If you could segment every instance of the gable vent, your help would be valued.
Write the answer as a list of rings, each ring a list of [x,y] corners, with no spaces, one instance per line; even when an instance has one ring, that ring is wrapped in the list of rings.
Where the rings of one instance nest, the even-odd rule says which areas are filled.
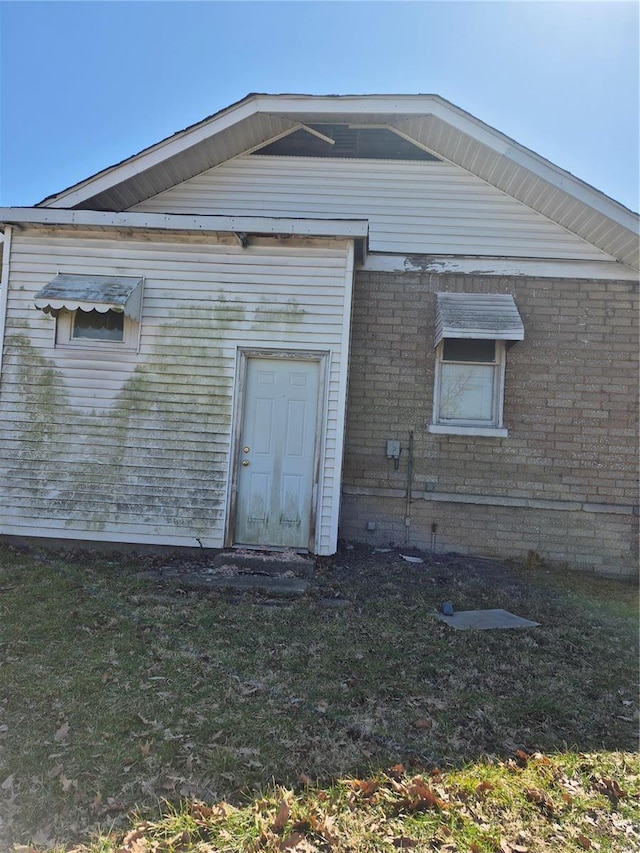
[[[301,128],[253,152],[253,155],[292,156],[330,158],[375,159],[431,161],[440,161],[438,158],[390,130],[383,128],[354,128],[347,124],[321,124],[308,127],[335,141],[333,145]]]

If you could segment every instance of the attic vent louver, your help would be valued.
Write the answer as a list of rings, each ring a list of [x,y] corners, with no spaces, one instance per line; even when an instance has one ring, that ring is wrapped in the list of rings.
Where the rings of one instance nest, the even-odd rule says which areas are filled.
[[[434,161],[440,162],[438,158],[390,130],[377,127],[368,128],[360,127],[355,128],[345,124],[316,124],[309,127],[334,140],[335,144],[331,145],[320,138],[302,129],[297,130],[253,152],[254,155],[296,156],[305,157],[366,159],[380,159]]]

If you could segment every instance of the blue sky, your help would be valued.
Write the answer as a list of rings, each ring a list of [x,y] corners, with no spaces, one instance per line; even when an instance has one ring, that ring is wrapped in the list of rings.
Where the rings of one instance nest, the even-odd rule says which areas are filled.
[[[639,109],[639,6],[634,2],[503,2],[443,0],[439,2],[160,2],[89,2],[39,2],[0,0],[0,205],[30,205],[211,114],[251,92],[330,94],[371,93],[436,93],[631,208],[638,211]]]

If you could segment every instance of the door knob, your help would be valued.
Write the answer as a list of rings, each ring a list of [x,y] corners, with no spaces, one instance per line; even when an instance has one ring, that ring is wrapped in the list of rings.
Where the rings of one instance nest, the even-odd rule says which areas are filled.
[[[246,467],[247,466],[249,465],[249,461],[245,459],[245,460],[242,461],[242,466]]]

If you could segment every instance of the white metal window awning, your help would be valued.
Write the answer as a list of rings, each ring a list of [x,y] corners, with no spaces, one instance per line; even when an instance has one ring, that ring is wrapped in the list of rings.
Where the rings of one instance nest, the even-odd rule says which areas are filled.
[[[62,309],[73,311],[77,310],[88,311],[95,310],[102,313],[112,310],[138,321],[140,317],[142,296],[142,277],[137,277],[66,274],[58,274],[55,278],[41,289],[35,296],[35,306],[45,312],[54,316]]]
[[[513,297],[509,294],[438,293],[436,305],[436,324],[435,347],[443,338],[486,339],[514,341],[524,340],[524,327]]]

